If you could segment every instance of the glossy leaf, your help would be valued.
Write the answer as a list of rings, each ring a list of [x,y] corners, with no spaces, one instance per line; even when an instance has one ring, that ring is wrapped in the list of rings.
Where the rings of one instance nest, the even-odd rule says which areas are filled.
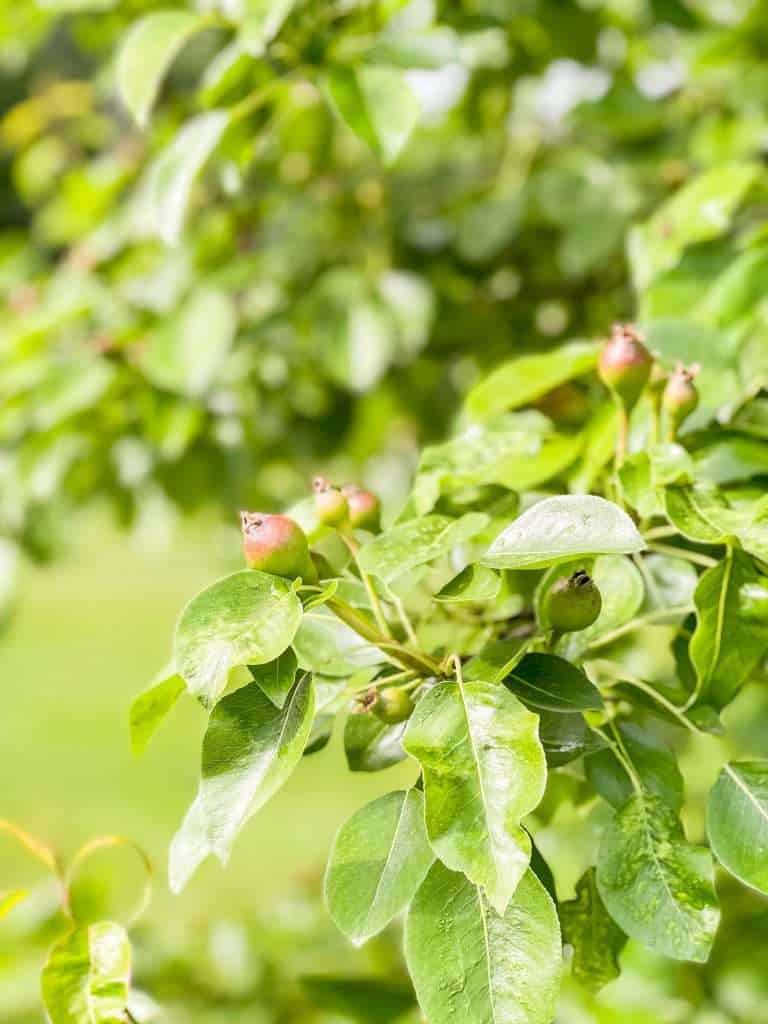
[[[464,678],[485,680],[495,683],[504,679],[524,657],[530,643],[529,638],[517,638],[509,640],[494,640],[485,645],[480,652],[468,661],[464,667]]]
[[[683,803],[683,779],[673,750],[648,727],[644,728],[633,722],[622,722],[618,727],[623,746],[644,789],[662,800],[674,810],[679,811]],[[632,796],[634,791],[626,770],[608,747],[585,758],[585,773],[596,791],[615,808],[620,809]]]
[[[294,683],[298,669],[297,659],[292,649],[288,648],[274,660],[263,665],[258,665],[249,666],[250,672],[254,680],[264,693],[277,708],[282,708]]]
[[[135,698],[130,709],[129,719],[132,751],[137,756],[143,753],[154,734],[170,712],[185,689],[185,683],[182,677],[170,667],[160,674],[159,679]]]
[[[569,763],[594,749],[600,743],[595,733],[590,730],[582,713],[566,712],[540,709],[539,714],[539,737],[546,756],[547,764],[551,767],[559,767]]]
[[[223,578],[198,594],[183,610],[176,629],[174,641],[175,663],[190,692],[210,704],[214,702],[224,690],[230,670],[241,665],[269,663],[283,653],[293,640],[302,618],[301,602],[288,580],[254,570],[245,570]]]
[[[735,212],[747,191],[757,179],[759,172],[757,165],[744,163],[720,166],[697,176],[657,210],[651,219],[631,232],[629,242],[629,257],[636,286],[643,288],[659,274],[677,264],[686,246],[720,236],[728,227]]]
[[[627,937],[608,914],[599,893],[594,869],[589,869],[577,883],[575,899],[561,903],[558,908],[563,934],[563,941],[573,947],[571,971],[574,978],[588,990],[596,992],[620,975],[619,955],[626,944]]]
[[[57,942],[50,953],[43,970],[41,981],[43,1001],[51,1024],[115,1024],[123,1019],[129,995],[131,967],[131,950],[128,938],[123,928],[116,923],[104,921],[79,927]]]
[[[435,852],[448,867],[461,871],[486,890],[490,903],[502,914],[530,860],[530,839],[520,826],[522,819],[536,807],[542,797],[546,781],[545,758],[537,733],[538,718],[502,686],[475,679],[460,683],[442,682],[426,694],[417,704],[406,731],[402,746],[420,763],[423,771],[427,830]]]
[[[325,897],[331,916],[337,925],[356,945],[360,945],[379,932],[410,903],[434,860],[424,827],[424,800],[421,791],[413,790],[388,793],[359,810],[342,826],[336,837],[329,861],[325,879]]]
[[[543,568],[579,557],[601,554],[629,554],[643,549],[644,542],[629,516],[616,505],[600,497],[589,495],[573,495],[548,498],[539,502],[526,511],[497,537],[481,560],[482,564],[497,568],[516,569],[534,569]]]
[[[750,587],[761,585],[761,578],[749,556],[740,550],[728,549],[724,558],[701,576],[695,592],[697,623],[690,645],[690,656],[698,676],[697,691],[699,699],[719,709],[729,703],[748,678],[768,647],[768,623],[750,614]]]
[[[385,582],[390,583],[411,570],[435,560],[447,554],[455,547],[469,540],[487,526],[489,518],[481,513],[468,513],[457,520],[441,515],[430,515],[404,522],[394,526],[366,544],[360,549],[359,560],[363,571],[377,576]]]
[[[579,454],[582,442],[578,435],[561,434],[554,431],[549,420],[537,411],[530,410],[496,417],[482,424],[473,423],[451,441],[425,448],[420,459],[412,494],[416,509],[421,514],[429,513],[442,495],[458,496],[467,488],[495,485],[517,490],[539,486],[565,470]]]
[[[597,878],[599,892],[608,911],[622,929],[650,949],[672,959],[705,962],[708,958],[720,917],[714,886],[714,871],[710,851],[687,842],[676,813],[657,797],[634,795],[615,816],[606,828],[598,853]]]
[[[569,342],[549,352],[523,355],[504,363],[487,376],[469,392],[464,406],[471,417],[478,419],[486,419],[506,410],[522,407],[529,404],[564,382],[589,372],[595,367],[600,346],[599,342],[577,340]]]
[[[384,658],[380,650],[365,641],[348,626],[329,613],[317,609],[304,616],[294,639],[294,648],[300,667],[308,671],[329,676],[343,677],[351,675],[360,669],[381,664]]]
[[[603,702],[598,690],[584,672],[567,660],[551,654],[537,652],[527,654],[505,680],[505,685],[529,706],[561,712],[572,712],[603,708]]]
[[[420,1005],[429,1024],[448,1024],[453,1021],[472,1024],[551,1024],[555,1011],[562,967],[561,936],[556,910],[543,885],[529,869],[523,877],[503,916],[498,914],[478,888],[462,875],[450,871],[442,864],[436,862],[413,901],[406,922],[405,947],[406,959]]]
[[[435,596],[436,601],[446,603],[481,602],[492,601],[498,594],[501,588],[501,578],[497,572],[476,563],[468,566],[460,573],[446,584]]]
[[[327,91],[333,107],[345,123],[388,165],[395,160],[407,142],[419,118],[419,105],[402,72],[394,68],[364,65],[355,69],[338,67],[329,72],[326,82]]]
[[[226,863],[237,834],[249,818],[259,810],[285,782],[301,758],[309,737],[314,717],[315,700],[311,676],[304,674],[296,683],[284,707],[278,710],[255,682],[236,690],[221,700],[214,709],[203,741],[201,781],[198,794],[172,843],[169,869],[171,889],[179,892],[202,861],[211,853]]]
[[[207,25],[207,19],[199,15],[181,10],[166,10],[151,13],[138,20],[127,34],[118,56],[116,72],[118,92],[124,104],[140,126],[146,126],[164,76],[178,53],[192,36]]]
[[[753,761],[748,762],[732,762],[725,765],[710,793],[707,812],[707,830],[712,850],[721,864],[739,880],[768,895],[768,761]]]

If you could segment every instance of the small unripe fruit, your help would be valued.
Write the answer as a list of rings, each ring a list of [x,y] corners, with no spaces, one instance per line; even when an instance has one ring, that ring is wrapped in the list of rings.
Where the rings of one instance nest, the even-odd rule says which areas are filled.
[[[372,708],[374,715],[382,721],[388,724],[396,724],[409,718],[414,708],[414,702],[410,694],[402,689],[393,687],[377,691],[376,699],[373,703]]]
[[[601,610],[602,602],[600,592],[593,580],[585,571],[579,570],[569,577],[563,577],[557,580],[548,591],[545,601],[545,614],[549,624],[558,634],[583,630],[592,624],[597,618]]]
[[[245,559],[249,568],[288,578],[301,577],[309,581],[315,581],[318,575],[310,558],[307,538],[300,526],[289,517],[284,515],[241,512],[241,522]]]
[[[313,482],[313,488],[315,496],[315,510],[319,522],[328,526],[338,526],[346,520],[348,512],[348,506],[346,497],[324,477],[316,476]]]
[[[650,377],[653,360],[651,355],[643,343],[642,336],[630,325],[617,325],[613,327],[612,337],[603,347],[598,360],[598,372],[603,382],[614,394],[628,412],[635,406]]]
[[[669,435],[673,438],[681,425],[697,408],[699,401],[699,393],[694,382],[694,378],[699,368],[696,364],[689,369],[678,363],[675,369],[670,376],[663,394],[662,404],[666,414]]]
[[[365,529],[371,532],[378,532],[380,528],[380,502],[377,496],[370,492],[353,485],[346,485],[341,489],[347,501],[349,520],[351,525],[355,528]]]

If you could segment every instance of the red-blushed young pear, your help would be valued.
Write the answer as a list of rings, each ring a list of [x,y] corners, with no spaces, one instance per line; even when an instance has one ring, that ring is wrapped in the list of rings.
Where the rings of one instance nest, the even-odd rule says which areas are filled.
[[[316,581],[317,573],[310,557],[307,538],[300,526],[287,515],[252,513],[244,511],[240,513],[245,559],[249,568],[288,578],[300,577],[310,582]]]
[[[631,412],[648,382],[653,364],[653,358],[643,342],[643,336],[630,324],[615,324],[609,341],[605,343],[598,360],[598,372],[604,384],[610,389],[623,405],[627,412]]]
[[[686,368],[682,363],[678,363],[675,369],[670,375],[663,394],[662,403],[667,419],[668,434],[672,440],[681,424],[695,411],[699,403],[699,392],[693,380],[699,371],[698,363]]]
[[[378,532],[380,528],[380,503],[378,497],[371,492],[350,484],[343,487],[342,492],[347,500],[349,521],[354,528],[366,529],[371,532]]]

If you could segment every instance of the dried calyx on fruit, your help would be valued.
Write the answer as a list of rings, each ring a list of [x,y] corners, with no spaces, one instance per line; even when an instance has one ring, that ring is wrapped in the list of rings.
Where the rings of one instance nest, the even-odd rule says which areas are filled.
[[[670,375],[663,394],[662,403],[666,416],[668,437],[673,440],[679,428],[683,423],[697,408],[699,401],[699,392],[693,380],[700,370],[699,364],[694,364],[687,369],[682,363],[678,363]]]
[[[349,483],[342,488],[342,492],[347,502],[350,525],[354,527],[376,532],[380,531],[380,503],[378,497],[369,491]]]
[[[249,568],[289,578],[301,577],[313,583],[318,577],[310,556],[307,538],[300,526],[292,519],[286,515],[254,513],[244,511],[240,513],[245,559]]]
[[[598,360],[598,372],[603,383],[610,389],[627,412],[631,411],[636,404],[650,377],[653,359],[645,345],[643,336],[630,324],[614,324],[610,341],[604,345]]]
[[[567,577],[561,577],[550,587],[545,600],[545,614],[549,625],[558,634],[583,630],[592,624],[597,618],[601,610],[602,602],[600,592],[591,576],[585,570],[580,570]]]
[[[313,487],[315,499],[315,511],[319,522],[328,526],[338,526],[346,521],[348,513],[347,499],[342,492],[323,476],[316,476],[313,480]]]

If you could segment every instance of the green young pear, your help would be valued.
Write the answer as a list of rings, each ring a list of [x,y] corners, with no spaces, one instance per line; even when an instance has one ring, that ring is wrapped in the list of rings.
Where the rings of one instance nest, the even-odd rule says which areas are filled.
[[[593,579],[583,570],[579,570],[569,577],[560,577],[550,588],[545,599],[545,615],[552,628],[558,633],[565,633],[583,630],[592,624],[597,618],[601,610],[602,602],[600,592]]]
[[[409,692],[394,686],[376,691],[376,696],[371,707],[375,716],[387,724],[397,724],[409,718],[414,708],[414,702]]]
[[[240,513],[245,559],[249,568],[289,578],[301,577],[307,581],[317,580],[317,573],[310,556],[307,538],[300,526],[292,519],[286,515],[254,513],[244,511]]]
[[[313,481],[315,509],[319,522],[325,525],[335,527],[340,525],[346,521],[348,513],[348,506],[347,499],[344,494],[324,477],[316,476]]]

